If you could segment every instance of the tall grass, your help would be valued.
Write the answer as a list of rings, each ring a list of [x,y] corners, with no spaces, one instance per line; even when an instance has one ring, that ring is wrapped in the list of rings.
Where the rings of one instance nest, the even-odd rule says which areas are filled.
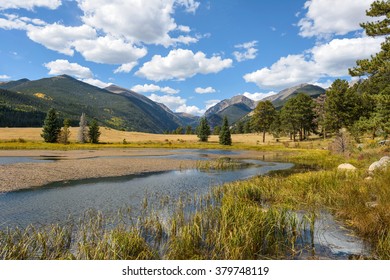
[[[320,150],[293,150],[280,159],[310,165],[316,165],[318,170],[294,174],[282,175],[262,176],[213,188],[207,195],[189,197],[177,200],[176,207],[169,217],[163,216],[158,209],[151,209],[146,198],[143,204],[144,208],[137,220],[125,212],[108,218],[98,213],[87,214],[80,222],[69,221],[63,225],[55,225],[39,228],[31,226],[24,229],[8,229],[0,231],[0,259],[273,259],[298,258],[302,252],[313,250],[314,224],[320,212],[327,209],[371,245],[372,250],[370,258],[390,259],[390,168],[376,173],[371,180],[365,180],[367,167],[373,158],[379,158],[384,153],[380,149],[372,153],[352,155],[349,159]],[[341,172],[336,169],[337,165],[346,161],[352,162],[359,168],[357,172]],[[168,198],[162,198],[161,203],[163,207],[170,203]]]

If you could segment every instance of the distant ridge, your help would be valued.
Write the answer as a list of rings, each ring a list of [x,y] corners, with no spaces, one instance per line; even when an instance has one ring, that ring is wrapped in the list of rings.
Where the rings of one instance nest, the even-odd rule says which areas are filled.
[[[106,89],[102,89],[78,80],[67,75],[58,76],[31,81],[27,79],[23,79],[16,81],[7,82],[0,85],[0,89],[2,89],[0,108],[3,112],[11,110],[23,119],[26,117],[26,112],[39,112],[40,116],[45,115],[49,108],[55,108],[59,113],[60,118],[70,118],[73,126],[78,124],[81,113],[85,112],[89,119],[95,119],[99,121],[100,125],[122,130],[158,133],[176,129],[179,125],[184,125],[179,116],[170,111],[168,111],[161,106],[144,96],[129,90],[114,86],[109,87],[110,91]],[[20,126],[24,123],[16,119],[11,119],[6,113],[5,116],[8,126]],[[37,126],[42,124],[44,116],[41,121],[35,123]]]
[[[325,89],[321,87],[315,85],[309,84],[301,84],[296,86],[284,89],[277,94],[267,97],[260,101],[264,101],[268,100],[271,101],[276,108],[281,108],[287,101],[289,99],[295,96],[300,93],[304,93],[313,98],[315,98],[319,96],[324,93],[325,93]]]

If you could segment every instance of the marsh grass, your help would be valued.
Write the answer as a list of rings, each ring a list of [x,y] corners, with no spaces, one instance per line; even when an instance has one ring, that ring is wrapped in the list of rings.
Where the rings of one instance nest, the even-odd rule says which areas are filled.
[[[220,157],[220,158],[213,160],[201,161],[197,161],[196,164],[195,168],[202,171],[217,170],[232,170],[241,168],[245,168],[251,165],[252,164],[248,163],[238,160],[227,157]]]
[[[316,221],[323,211],[329,211],[368,243],[372,249],[369,258],[380,259],[390,259],[390,168],[375,173],[372,180],[365,180],[367,168],[371,162],[390,152],[381,148],[370,147],[361,151],[353,151],[347,158],[341,155],[333,155],[327,150],[283,148],[277,160],[293,162],[313,167],[306,172],[261,176],[213,188],[207,195],[201,196],[194,195],[173,201],[175,206],[168,218],[158,209],[152,209],[147,197],[143,202],[143,210],[137,219],[125,211],[108,218],[99,213],[87,214],[81,221],[43,227],[30,226],[25,229],[8,229],[0,231],[0,259],[286,259],[299,258],[302,252],[312,251],[315,256],[313,241]],[[210,163],[199,163],[198,168],[232,168],[235,164],[225,159],[220,162]],[[359,168],[356,172],[337,172],[337,165],[347,161]],[[163,208],[172,204],[172,198],[162,197],[159,204]]]

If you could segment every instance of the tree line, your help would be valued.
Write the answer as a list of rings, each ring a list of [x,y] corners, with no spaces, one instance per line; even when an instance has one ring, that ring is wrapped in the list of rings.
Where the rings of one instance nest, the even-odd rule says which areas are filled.
[[[59,143],[68,144],[70,137],[70,125],[71,121],[68,119],[64,119],[62,126],[59,117],[58,119],[58,114],[54,108],[51,108],[47,113],[45,118],[42,132],[41,136],[45,142],[50,143]],[[80,118],[79,129],[77,137],[77,141],[80,143],[99,143],[99,138],[101,134],[100,129],[98,123],[94,118],[88,125],[85,113],[82,113]]]

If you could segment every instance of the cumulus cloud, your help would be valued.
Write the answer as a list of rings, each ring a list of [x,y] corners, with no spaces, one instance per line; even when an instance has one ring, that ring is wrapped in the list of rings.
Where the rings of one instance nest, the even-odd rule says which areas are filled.
[[[247,60],[255,59],[257,55],[257,51],[259,51],[255,48],[258,42],[256,41],[250,41],[252,42],[248,42],[241,44],[235,45],[235,48],[242,50],[233,52],[233,54],[236,60],[239,62]]]
[[[150,80],[157,81],[176,79],[177,80],[184,80],[197,74],[204,74],[217,73],[232,66],[232,59],[223,59],[219,56],[212,56],[211,58],[207,58],[203,52],[198,52],[194,54],[191,50],[177,49],[169,52],[169,54],[165,57],[158,55],[153,56],[152,60],[144,64],[136,73],[137,76],[144,77]]]
[[[10,76],[6,75],[0,75],[0,80],[7,80],[11,78]]]
[[[138,62],[129,62],[131,63],[126,63],[121,65],[121,66],[114,70],[115,75],[117,73],[127,73],[131,72],[132,69],[137,65],[138,65]]]
[[[162,45],[166,47],[181,44],[187,44],[196,43],[203,36],[199,35],[191,36],[191,27],[177,24],[173,16],[177,9],[181,7],[187,12],[195,13],[200,4],[193,0],[150,0],[146,1],[132,0],[115,0],[111,1],[101,0],[77,0],[79,8],[83,14],[81,18],[82,24],[78,26],[66,26],[60,23],[49,24],[39,19],[32,19],[16,15],[4,14],[0,15],[0,28],[7,29],[25,30],[29,38],[51,50],[67,55],[72,56],[77,50],[86,60],[99,63],[120,65],[113,73],[127,73],[131,71],[139,59],[147,54],[146,44],[153,44]],[[61,5],[61,1],[49,0],[11,0],[0,3],[0,9],[19,8],[32,9],[36,7],[45,7],[54,9]]]
[[[177,0],[177,3],[180,5],[184,6],[187,12],[191,13],[195,13],[199,6],[200,6],[200,2],[199,2],[192,0]]]
[[[157,92],[161,92],[169,94],[176,94],[180,92],[181,91],[168,87],[161,87],[157,85],[153,84],[146,84],[142,85],[137,85],[131,88],[133,89],[130,89],[138,93]]]
[[[111,83],[106,83],[100,80],[91,78],[87,78],[89,79],[79,79],[84,82],[100,88],[105,88],[113,84]]]
[[[140,58],[144,57],[147,53],[146,48],[137,48],[132,43],[128,43],[121,39],[117,39],[109,36],[101,37],[95,39],[87,40],[79,40],[74,42],[75,49],[82,54],[85,58],[87,60],[99,63],[112,64],[120,64],[131,63],[136,61]]]
[[[254,100],[255,101],[259,101],[267,97],[277,94],[277,92],[273,91],[269,91],[271,92],[263,93],[252,93],[246,92],[240,95],[243,95],[250,99]]]
[[[361,29],[359,23],[368,21],[369,19],[364,12],[369,9],[370,5],[375,0],[345,0],[341,1],[335,0],[310,0],[305,3],[304,7],[307,11],[306,15],[298,23],[300,30],[299,34],[303,37],[312,37],[316,36],[321,37],[328,37],[334,34],[339,35],[344,35],[352,31],[356,31]]]
[[[77,77],[78,78],[84,79],[88,79],[93,77],[93,74],[91,70],[76,63],[71,63],[67,60],[57,59],[59,60],[49,62],[49,63],[44,64],[45,67],[50,70],[49,73],[51,75],[60,75],[65,74]]]
[[[195,90],[196,93],[201,94],[215,93],[217,91],[214,88],[210,87],[205,88],[197,87]]]
[[[255,83],[261,88],[270,88],[270,89],[290,87],[300,83],[311,82],[317,82],[320,78],[333,77],[340,77],[348,75],[348,68],[355,66],[356,60],[367,58],[380,51],[380,45],[384,39],[380,38],[362,37],[364,38],[342,39],[335,39],[328,43],[316,46],[302,54],[290,55],[281,58],[270,67],[266,67],[245,75],[244,76],[245,81]]]
[[[177,24],[172,16],[177,6],[184,6],[188,12],[195,12],[200,3],[188,0],[150,0],[146,1],[132,0],[116,0],[112,1],[100,0],[78,0],[79,6],[84,13],[83,20],[87,24],[110,35],[117,37],[124,37],[128,40],[135,43],[158,44],[168,46],[182,40],[189,42],[188,36],[179,38],[172,38],[169,33],[177,29]]]
[[[45,46],[46,48],[68,55],[72,56],[74,53],[73,46],[78,40],[82,40],[91,39],[96,37],[96,31],[92,28],[86,25],[77,26],[75,27],[65,26],[56,23],[48,25],[42,27],[40,26],[31,26],[31,25],[27,27],[27,34],[30,39]]]
[[[25,17],[19,17],[18,15],[12,14],[0,14],[0,16],[4,16],[0,18],[0,28],[7,30],[13,30],[11,29],[22,30],[27,30],[30,26],[34,27],[33,23],[36,25],[40,25],[47,24],[42,21],[38,19],[32,19]]]
[[[215,99],[213,100],[209,100],[205,101],[205,104],[206,110],[214,106],[220,102],[221,102],[221,100],[217,100]]]
[[[11,9],[18,9],[22,8],[23,9],[32,10],[36,7],[40,7],[52,9],[56,9],[62,4],[62,0],[8,0],[4,1],[0,1],[0,10]]]
[[[200,115],[204,114],[205,110],[203,110],[197,107],[198,106],[193,106],[187,105],[187,100],[179,96],[165,95],[158,95],[154,93],[147,97],[156,102],[161,103],[165,105],[171,110],[174,112],[181,113],[185,113],[195,115]]]

